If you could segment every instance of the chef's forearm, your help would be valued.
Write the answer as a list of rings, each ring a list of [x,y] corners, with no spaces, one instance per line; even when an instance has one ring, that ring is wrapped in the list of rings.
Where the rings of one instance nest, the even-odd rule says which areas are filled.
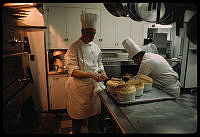
[[[74,70],[72,73],[72,76],[79,78],[93,78],[93,74],[89,72],[86,72],[78,70]]]

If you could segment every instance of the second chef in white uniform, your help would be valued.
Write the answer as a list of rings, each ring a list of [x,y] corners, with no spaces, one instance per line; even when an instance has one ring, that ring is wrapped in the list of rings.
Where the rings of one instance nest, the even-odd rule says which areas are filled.
[[[153,86],[154,86],[163,90],[164,91],[169,93],[176,97],[179,97],[180,93],[180,84],[178,80],[179,76],[178,75],[172,68],[166,60],[161,56],[157,54],[151,53],[146,53],[130,38],[126,38],[122,43],[124,47],[128,53],[130,58],[136,63],[140,65],[139,68],[137,75],[141,74],[146,75],[152,78],[154,82],[153,81]]]

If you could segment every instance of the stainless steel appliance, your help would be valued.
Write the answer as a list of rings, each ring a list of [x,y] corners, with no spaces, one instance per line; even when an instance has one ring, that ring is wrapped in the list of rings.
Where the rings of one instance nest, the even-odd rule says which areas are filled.
[[[103,61],[104,67],[105,70],[107,75],[110,79],[110,77],[122,78],[122,76],[126,73],[134,74],[133,75],[134,77],[137,73],[139,68],[139,65],[135,64],[131,61],[124,61],[114,60],[112,61]]]

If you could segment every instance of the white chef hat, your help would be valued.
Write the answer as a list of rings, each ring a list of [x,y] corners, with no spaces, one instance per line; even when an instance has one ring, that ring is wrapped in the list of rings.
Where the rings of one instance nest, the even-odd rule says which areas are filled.
[[[141,51],[143,50],[139,47],[140,46],[136,44],[131,38],[128,38],[126,39],[122,42],[123,47],[125,48],[129,55],[129,59],[130,57],[132,59],[135,55]]]
[[[92,28],[96,29],[97,15],[92,13],[82,13],[80,17],[80,18],[82,25],[82,29],[87,28]]]

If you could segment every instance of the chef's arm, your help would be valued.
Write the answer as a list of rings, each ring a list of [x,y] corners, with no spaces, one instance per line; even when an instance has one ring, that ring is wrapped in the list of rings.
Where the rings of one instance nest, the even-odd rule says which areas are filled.
[[[72,76],[74,77],[81,78],[92,78],[96,81],[98,82],[102,81],[99,74],[92,73],[90,72],[86,72],[79,70],[75,70],[72,72]]]

